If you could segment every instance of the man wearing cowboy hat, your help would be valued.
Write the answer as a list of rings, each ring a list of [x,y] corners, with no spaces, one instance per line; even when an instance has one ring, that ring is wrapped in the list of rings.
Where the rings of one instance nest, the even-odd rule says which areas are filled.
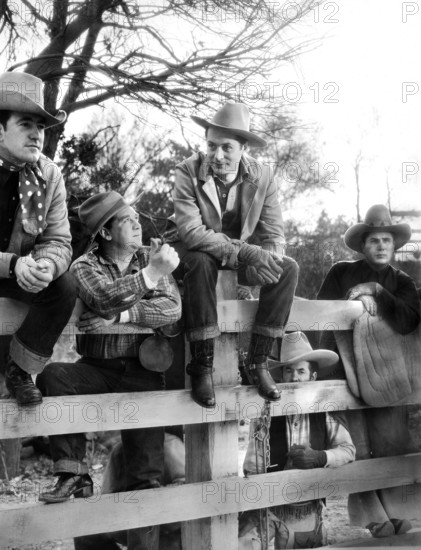
[[[355,460],[355,447],[352,441],[343,416],[338,413],[297,414],[273,417],[270,426],[270,466],[267,471],[280,471],[290,469],[305,469],[341,466]],[[271,507],[268,512],[270,539],[274,538],[274,550],[289,548],[313,548],[326,544],[326,532],[322,522],[322,500],[314,500],[295,504]],[[286,334],[283,340],[279,361],[271,361],[270,368],[274,379],[282,383],[310,382],[315,381],[321,372],[328,371],[338,362],[338,354],[328,350],[313,350],[305,334],[298,332]],[[246,511],[240,515],[240,550],[260,548],[260,535],[259,530],[261,510]],[[263,473],[265,449],[257,443],[260,439],[255,437],[259,421],[252,421],[250,428],[249,443],[243,467],[245,474]]]
[[[415,330],[420,321],[419,300],[415,284],[411,277],[391,265],[394,253],[408,242],[411,236],[410,226],[405,223],[393,224],[387,206],[374,204],[368,211],[363,222],[351,226],[344,235],[345,244],[351,249],[364,255],[363,259],[355,261],[341,261],[334,265],[327,275],[318,294],[319,300],[357,300],[361,302],[371,318],[377,316],[399,335],[406,335]],[[364,411],[348,411],[347,416],[351,433],[357,443],[357,459],[396,455],[417,450],[408,428],[405,407],[368,408]],[[352,524],[367,527],[375,538],[405,533],[412,527],[407,519],[398,519],[414,512],[419,504],[420,489],[416,489],[418,503],[413,506],[413,499],[407,499],[407,504],[402,501],[401,487],[351,494],[349,498],[349,511]],[[379,385],[386,374],[384,363],[385,351],[372,336],[370,342],[370,359],[364,359],[364,370],[373,369],[379,373]],[[336,343],[328,337],[322,339],[325,347],[336,349]],[[390,391],[386,381],[381,387],[386,397]],[[354,369],[352,365],[346,374],[355,378]],[[401,365],[393,364],[392,369],[399,369]],[[339,375],[345,377],[343,370]]]
[[[164,390],[163,372],[169,364],[156,363],[150,355],[144,359],[144,348],[150,340],[150,335],[121,332],[110,334],[95,334],[98,328],[115,323],[131,322],[144,327],[157,328],[176,322],[181,316],[181,300],[176,283],[170,274],[179,263],[177,253],[167,244],[161,245],[154,239],[150,248],[142,247],[142,231],[137,214],[118,192],[113,191],[93,195],[79,207],[79,216],[97,242],[98,247],[83,255],[72,264],[71,271],[77,282],[80,297],[89,309],[81,315],[78,325],[83,334],[77,337],[77,347],[82,359],[75,363],[50,363],[37,380],[37,385],[45,396],[94,394],[98,393]],[[85,439],[83,433],[50,436],[51,455],[54,461],[54,471],[58,478],[57,484],[39,497],[45,503],[56,503],[68,500],[72,496],[79,497],[92,495],[92,483],[85,461]],[[122,439],[126,470],[125,491],[159,487],[163,472],[164,427],[122,430]],[[158,528],[131,529],[128,534],[129,550],[137,548],[157,548]],[[163,348],[155,350],[156,356]]]
[[[411,227],[405,223],[393,224],[387,207],[383,205],[374,205],[367,212],[364,223],[358,223],[350,227],[344,235],[344,242],[351,249],[364,255],[364,259],[351,262],[345,261],[336,263],[328,273],[318,294],[318,299],[341,299],[360,300],[370,315],[374,315],[378,312],[399,334],[408,334],[416,328],[420,320],[419,305],[418,297],[414,281],[405,273],[396,269],[390,265],[395,251],[401,248],[408,242],[411,236]]]
[[[297,281],[298,265],[291,259],[282,255],[285,244],[282,217],[277,188],[269,166],[250,157],[247,152],[248,146],[265,147],[266,141],[249,131],[249,111],[245,104],[228,102],[216,112],[211,121],[195,116],[191,118],[206,130],[206,155],[197,152],[176,167],[174,195],[175,218],[183,246],[177,248],[185,268],[184,285],[185,323],[192,356],[187,371],[191,376],[192,398],[203,407],[215,407],[215,399],[212,375],[214,351],[214,340],[220,333],[217,321],[217,310],[215,290],[218,269],[222,267],[239,270],[240,282],[261,286],[259,304],[250,342],[247,371],[251,380],[258,385],[259,394],[267,400],[278,400],[280,395],[267,367],[267,358],[275,337],[281,337],[288,318]]]
[[[42,80],[26,73],[8,72],[0,75],[0,296],[12,298],[29,304],[29,311],[20,327],[11,340],[5,371],[5,380],[7,389],[20,405],[36,404],[42,400],[41,394],[33,383],[31,375],[41,372],[72,312],[76,296],[73,280],[67,272],[71,257],[71,239],[66,206],[66,193],[62,176],[58,167],[41,153],[43,145],[45,129],[61,123],[65,120],[66,115],[62,110],[54,117],[43,109]]]

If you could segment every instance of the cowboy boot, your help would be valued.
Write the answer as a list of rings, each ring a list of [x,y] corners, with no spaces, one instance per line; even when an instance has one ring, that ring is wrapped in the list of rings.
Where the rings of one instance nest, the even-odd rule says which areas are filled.
[[[5,384],[11,396],[16,399],[19,405],[31,405],[43,402],[42,401],[42,395],[39,389],[35,385],[30,374],[21,369],[10,357],[5,368]]]
[[[214,339],[208,339],[199,341],[191,342],[190,347],[192,358],[191,363],[187,366],[186,371],[191,377],[191,381],[192,397],[194,401],[203,407],[207,408],[211,408],[215,407],[215,397],[212,374],[213,370],[214,348]]]
[[[71,473],[63,473],[59,475],[57,483],[51,490],[43,491],[40,495],[38,500],[47,504],[54,503],[60,503],[69,500],[71,496],[78,498],[86,498],[93,495],[93,482],[91,478],[88,474],[78,475]]]
[[[258,393],[263,399],[271,401],[278,401],[280,398],[280,394],[268,368],[267,358],[272,348],[274,338],[258,334],[252,333],[249,349],[247,363],[245,371],[249,379],[250,383],[257,385]]]

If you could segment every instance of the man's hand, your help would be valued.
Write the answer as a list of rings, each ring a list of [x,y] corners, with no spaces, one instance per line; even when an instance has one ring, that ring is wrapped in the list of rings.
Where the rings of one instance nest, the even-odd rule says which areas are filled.
[[[373,316],[377,315],[377,305],[376,301],[374,297],[369,295],[363,295],[356,298],[357,301],[361,301],[363,303],[364,307],[371,316]]]
[[[288,454],[292,461],[293,466],[298,469],[304,469],[319,468],[324,467],[327,461],[327,456],[324,451],[314,450],[307,446],[297,445],[293,445],[290,450]]]
[[[80,331],[86,333],[90,333],[95,332],[104,327],[108,326],[112,324],[116,321],[116,316],[109,320],[103,318],[91,311],[88,311],[81,314],[77,323],[76,324]]]
[[[248,282],[254,285],[272,284],[278,281],[283,271],[282,266],[281,268],[282,258],[278,255],[267,251],[258,246],[245,243],[241,246],[238,256],[238,261],[246,266],[246,275]]]
[[[31,293],[38,293],[49,285],[53,278],[54,265],[43,258],[37,261],[30,256],[27,256],[18,258],[15,268],[16,279],[19,286],[24,290]]]
[[[148,266],[145,269],[146,274],[152,282],[156,282],[165,275],[169,275],[178,265],[180,260],[176,251],[166,243],[161,246],[160,239],[151,239],[151,246]]]
[[[348,292],[346,298],[349,300],[354,300],[358,298],[363,295],[377,297],[381,292],[382,288],[380,284],[372,282],[365,283],[359,284],[351,288]]]

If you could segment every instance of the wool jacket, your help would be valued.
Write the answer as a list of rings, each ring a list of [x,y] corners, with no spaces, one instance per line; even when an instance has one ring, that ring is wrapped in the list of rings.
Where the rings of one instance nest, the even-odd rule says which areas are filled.
[[[240,239],[231,239],[222,232],[222,213],[215,182],[204,154],[198,152],[177,165],[175,175],[175,187],[173,195],[176,222],[181,239],[188,249],[207,252],[225,264],[226,263],[231,267],[236,267],[238,252],[242,242],[248,241],[261,246],[265,249],[281,253],[285,243],[282,215],[277,187],[269,166],[260,162],[244,153],[241,161],[244,178],[241,184],[241,232]]]
[[[55,266],[54,280],[66,271],[70,263],[71,257],[71,234],[67,215],[66,198],[66,192],[62,175],[58,166],[42,154],[38,162],[38,164],[46,183],[46,194],[45,198],[46,216],[42,233],[38,235],[35,214],[33,219],[29,219],[26,230],[23,229],[21,207],[16,209],[14,223],[9,245],[6,251],[0,254],[0,278],[8,278],[10,261],[13,255],[25,256],[30,254],[36,260],[43,258],[50,260]]]

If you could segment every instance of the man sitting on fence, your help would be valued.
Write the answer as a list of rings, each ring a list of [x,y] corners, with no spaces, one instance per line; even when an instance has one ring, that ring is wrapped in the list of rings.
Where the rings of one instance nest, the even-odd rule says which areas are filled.
[[[355,447],[352,441],[343,415],[339,413],[330,413],[300,414],[297,410],[296,414],[271,418],[270,430],[270,464],[267,469],[268,472],[292,469],[301,469],[337,467],[353,461],[355,457]],[[326,531],[322,521],[322,500],[309,501],[272,507],[266,510],[256,510],[243,512],[239,517],[240,550],[261,550],[261,540],[265,538],[265,528],[261,534],[267,512],[268,527],[270,540],[274,539],[274,550],[289,548],[314,548],[326,544]],[[286,334],[282,342],[280,362],[271,362],[274,379],[286,383],[315,381],[320,373],[330,369],[338,360],[337,354],[327,350],[313,350],[306,336],[300,332]],[[246,475],[264,472],[265,448],[260,444],[259,429],[259,420],[251,422],[249,443],[243,468]]]
[[[375,205],[368,210],[364,222],[351,226],[344,235],[345,244],[352,250],[363,254],[364,258],[356,261],[341,261],[334,265],[327,275],[318,294],[319,300],[356,300],[361,301],[367,314],[362,316],[354,328],[354,334],[337,335],[348,381],[352,392],[379,408],[370,400],[382,398],[383,404],[396,402],[396,391],[403,387],[402,382],[407,376],[406,367],[403,363],[403,353],[399,352],[400,335],[407,335],[416,329],[420,321],[419,302],[414,281],[405,273],[390,266],[394,253],[409,241],[411,234],[410,226],[405,223],[393,224],[387,206]],[[357,449],[357,459],[399,455],[420,450],[408,428],[407,407],[388,407],[346,412],[349,427]],[[351,494],[349,498],[349,511],[352,524],[368,528],[374,537],[385,537],[406,532],[411,528],[409,521],[400,518],[419,516],[421,501],[421,486],[417,485],[404,496],[402,487]],[[360,371],[351,363],[356,343],[360,352],[368,345],[368,352],[360,363]],[[337,345],[327,336],[322,343],[333,349]],[[358,340],[358,334],[362,334],[366,324],[368,331],[365,342]],[[390,355],[398,352],[395,360],[390,360]],[[394,376],[395,384],[390,381],[389,376]]]
[[[277,187],[269,166],[247,155],[248,146],[265,147],[266,141],[249,131],[249,114],[247,105],[229,102],[218,110],[211,121],[195,116],[191,118],[206,130],[206,155],[197,152],[177,166],[175,175],[174,204],[176,221],[181,241],[181,245],[176,247],[185,268],[184,285],[185,325],[192,358],[186,370],[191,377],[192,398],[203,407],[215,407],[213,380],[214,339],[220,334],[217,321],[216,287],[218,268],[239,269],[240,282],[261,286],[259,304],[249,347],[247,372],[251,382],[257,384],[259,394],[265,399],[277,401],[280,395],[267,367],[267,357],[275,337],[281,337],[288,318],[297,281],[298,265],[291,259],[282,255],[285,243],[281,210]]]
[[[167,243],[161,246],[154,240],[149,250],[142,246],[142,233],[137,214],[118,193],[113,191],[92,196],[81,205],[79,215],[97,241],[98,247],[75,261],[71,268],[79,288],[79,295],[89,310],[81,315],[78,326],[85,334],[77,337],[78,350],[82,357],[76,364],[62,363],[50,364],[36,381],[44,396],[72,395],[159,390],[164,389],[164,376],[160,364],[153,364],[154,357],[148,357],[147,368],[143,356],[149,334],[130,334],[123,331],[113,334],[94,334],[97,329],[118,322],[130,322],[144,327],[155,328],[176,322],[181,317],[181,301],[176,283],[170,274],[179,262],[177,254]],[[163,455],[164,427],[142,429],[129,429],[121,431],[126,468],[125,487],[127,491],[159,487],[164,468]],[[85,461],[85,439],[83,434],[50,436],[51,455],[54,461],[54,471],[60,477],[54,488],[43,493],[39,500],[49,503],[63,502],[72,496],[79,497],[92,495],[92,483]],[[158,528],[131,529],[128,534],[129,548],[157,548]]]
[[[41,153],[45,129],[64,122],[66,115],[62,110],[54,117],[43,109],[42,80],[29,74],[8,72],[0,75],[0,296],[16,299],[29,305],[29,310],[22,324],[11,340],[5,367],[5,381],[7,389],[20,405],[30,405],[41,402],[43,396],[33,383],[31,375],[41,372],[52,353],[55,344],[72,313],[76,297],[76,289],[72,278],[67,272],[71,257],[71,236],[67,218],[66,193],[62,176],[58,167]]]

